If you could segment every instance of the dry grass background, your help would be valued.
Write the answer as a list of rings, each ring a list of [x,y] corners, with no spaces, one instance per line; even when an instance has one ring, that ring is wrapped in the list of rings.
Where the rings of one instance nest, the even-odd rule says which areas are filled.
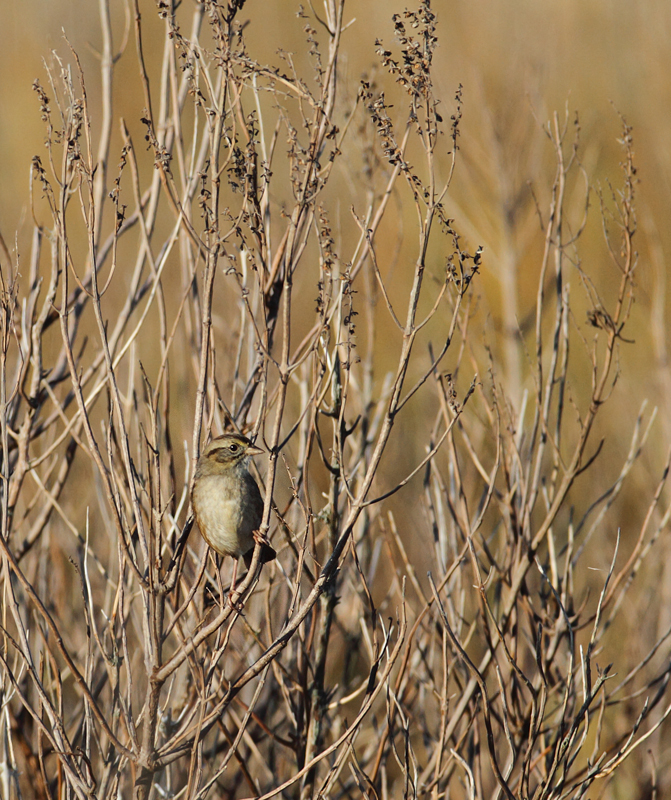
[[[193,124],[207,143],[207,115],[188,98],[179,112],[160,110],[162,75],[175,98],[186,61],[168,62],[169,4],[142,3],[139,29],[125,3],[109,1],[114,67],[112,102],[106,107],[100,87],[101,3],[2,3],[0,20],[6,44],[0,53],[0,231],[3,237],[3,413],[2,797],[238,797],[283,795],[294,797],[663,797],[671,788],[667,724],[671,587],[666,472],[669,444],[666,263],[669,241],[671,9],[661,2],[433,2],[438,40],[429,83],[408,94],[381,49],[403,62],[391,16],[407,7],[396,2],[346,2],[335,81],[319,89],[305,25],[313,26],[324,69],[329,62],[328,36],[311,8],[249,0],[235,17],[254,65],[235,55],[221,106],[241,152],[222,144],[220,213],[203,222],[216,190],[211,158],[199,157],[203,180],[187,192]],[[202,442],[232,422],[260,434],[271,455],[259,465],[278,507],[265,515],[280,563],[249,577],[243,616],[227,606],[216,567],[186,523],[192,465]],[[62,113],[90,116],[92,145],[79,127],[67,158],[54,134],[51,167],[34,79],[45,89],[55,130]],[[162,185],[148,131],[136,42],[141,31],[156,137],[181,132]],[[139,194],[154,192],[143,206],[151,257],[137,224],[116,230],[110,192],[120,173],[118,201],[131,221]],[[106,245],[99,299],[63,302]],[[200,43],[211,54],[213,31],[235,49],[239,39],[208,2]],[[104,193],[93,170],[106,109],[112,111]],[[413,101],[425,138],[411,126],[401,161],[389,154],[402,140]],[[177,8],[179,31],[188,39],[196,3]],[[261,164],[276,130],[278,137],[266,192]],[[277,66],[290,77],[279,90],[264,64]],[[364,504],[397,486],[424,461],[405,486],[371,506]],[[204,68],[198,76],[204,105],[212,108]],[[44,182],[29,173],[35,154],[45,168]],[[82,96],[76,53],[86,82],[87,105],[76,104]],[[454,325],[450,346],[434,369],[432,363]],[[394,133],[381,120],[382,90]],[[397,415],[396,406],[415,384],[418,390]],[[248,147],[253,108],[257,155]],[[107,340],[114,365],[97,360]],[[460,114],[456,160],[450,132]],[[59,202],[58,177],[72,190]],[[211,78],[223,75],[206,53]],[[311,136],[321,156],[302,149]],[[315,8],[319,19],[341,4]],[[407,29],[420,40],[427,24]],[[371,93],[357,100],[363,78]]]

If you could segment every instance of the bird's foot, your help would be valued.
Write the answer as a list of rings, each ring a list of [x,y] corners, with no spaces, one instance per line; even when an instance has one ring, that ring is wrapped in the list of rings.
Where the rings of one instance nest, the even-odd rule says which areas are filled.
[[[252,534],[254,541],[259,544],[263,546],[264,545],[271,547],[268,538],[264,535],[261,534],[259,530],[254,530]]]
[[[232,587],[227,594],[227,603],[230,604],[231,608],[239,614],[242,614],[244,607],[240,594],[235,590]]]

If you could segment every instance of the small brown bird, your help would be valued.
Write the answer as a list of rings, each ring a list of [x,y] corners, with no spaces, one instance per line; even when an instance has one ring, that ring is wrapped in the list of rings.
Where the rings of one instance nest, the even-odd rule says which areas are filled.
[[[251,564],[256,540],[261,544],[260,563],[265,563],[276,558],[276,551],[258,534],[263,512],[263,500],[257,484],[248,467],[250,457],[265,452],[244,436],[230,432],[211,440],[204,449],[197,463],[192,492],[192,502],[195,519],[202,535],[208,545],[221,555],[231,555],[235,560],[230,595],[234,593],[237,574],[238,558],[242,555],[248,569]]]

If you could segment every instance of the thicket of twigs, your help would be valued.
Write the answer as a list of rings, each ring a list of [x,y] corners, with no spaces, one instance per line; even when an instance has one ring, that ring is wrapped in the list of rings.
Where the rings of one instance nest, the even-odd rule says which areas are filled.
[[[661,733],[669,709],[669,632],[638,585],[668,546],[664,474],[640,501],[646,511],[616,539],[620,498],[650,430],[650,414],[619,423],[630,449],[624,463],[607,462],[597,426],[619,384],[618,352],[626,346],[635,285],[636,175],[630,129],[621,121],[622,173],[596,196],[580,161],[578,126],[557,116],[542,132],[556,166],[536,193],[544,247],[537,272],[537,303],[518,339],[524,385],[507,388],[496,345],[484,336],[480,268],[495,268],[475,244],[467,247],[444,207],[458,153],[462,98],[436,98],[431,73],[437,23],[428,1],[394,20],[397,40],[377,43],[378,72],[355,91],[339,82],[343,1],[331,0],[300,18],[314,71],[300,75],[286,52],[268,67],[247,48],[238,2],[159,3],[141,10],[161,18],[166,42],[161,63],[146,64],[143,20],[136,0],[129,21],[144,97],[142,141],[115,112],[112,77],[117,59],[106,2],[102,2],[101,75],[83,74],[73,49],[35,86],[47,141],[32,163],[34,232],[30,254],[2,246],[2,336],[0,392],[2,450],[1,793],[4,798],[406,797],[499,798],[649,797],[658,790],[657,767],[669,767]],[[190,481],[203,442],[227,429],[243,430],[268,450],[257,460],[266,498],[263,527],[278,552],[278,560],[246,575],[240,609],[226,601],[231,559],[218,564],[188,520]],[[603,219],[605,282],[580,262],[581,234],[591,214]],[[357,199],[350,210],[339,204],[337,184],[345,174]],[[123,148],[111,146],[120,124]]]

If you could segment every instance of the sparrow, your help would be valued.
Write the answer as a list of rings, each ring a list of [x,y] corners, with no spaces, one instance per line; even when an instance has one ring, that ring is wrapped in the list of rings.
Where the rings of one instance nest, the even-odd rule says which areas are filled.
[[[276,559],[276,552],[259,533],[263,512],[263,499],[256,481],[249,471],[249,458],[264,452],[262,448],[256,446],[246,437],[236,433],[228,433],[211,440],[204,449],[197,463],[191,495],[194,517],[203,538],[214,551],[223,556],[232,556],[235,560],[229,597],[234,594],[237,575],[238,560],[241,555],[250,568],[256,541],[261,545],[260,564]]]

